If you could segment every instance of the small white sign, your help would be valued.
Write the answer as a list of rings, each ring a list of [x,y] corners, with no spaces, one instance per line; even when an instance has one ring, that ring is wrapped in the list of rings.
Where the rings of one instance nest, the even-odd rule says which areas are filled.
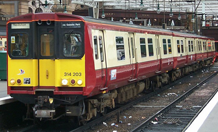
[[[28,23],[14,23],[13,25],[12,23],[11,29],[29,29],[30,28],[30,24]]]
[[[116,78],[116,71],[118,70],[114,69],[112,70],[111,71],[111,80],[115,80]]]
[[[11,36],[11,43],[15,43],[15,36]]]

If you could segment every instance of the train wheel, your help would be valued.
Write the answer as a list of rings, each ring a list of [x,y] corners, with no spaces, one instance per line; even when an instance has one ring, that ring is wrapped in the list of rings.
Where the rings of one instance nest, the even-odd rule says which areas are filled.
[[[155,91],[156,87],[156,83],[153,81],[151,81],[150,84],[150,89],[153,93]]]
[[[79,126],[85,125],[87,122],[85,120],[84,116],[80,115],[82,116],[78,116],[78,122]]]
[[[108,110],[105,106],[104,108],[104,112],[101,113],[102,116],[106,115]]]

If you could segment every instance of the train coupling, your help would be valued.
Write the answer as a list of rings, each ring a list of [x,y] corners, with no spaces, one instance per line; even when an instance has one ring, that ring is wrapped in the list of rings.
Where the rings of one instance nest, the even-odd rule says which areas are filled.
[[[53,117],[55,114],[55,110],[54,105],[53,98],[51,98],[48,96],[38,96],[37,98],[37,102],[35,106],[33,108],[34,114],[35,112],[35,117],[40,118],[53,118]]]

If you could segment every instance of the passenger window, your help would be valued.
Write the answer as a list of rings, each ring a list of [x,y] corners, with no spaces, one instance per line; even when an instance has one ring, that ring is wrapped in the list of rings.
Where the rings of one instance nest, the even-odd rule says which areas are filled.
[[[148,38],[148,44],[149,56],[153,56],[154,55],[153,46],[152,38]]]
[[[2,41],[0,41],[0,46],[2,46]]]
[[[95,59],[99,59],[98,51],[98,47],[97,36],[93,36],[94,38],[94,49]]]
[[[29,43],[28,39],[28,35],[25,33],[15,33],[17,34],[12,34],[11,37],[10,52],[12,56],[24,56],[24,57],[28,55],[28,49],[29,51],[28,47],[29,47],[28,41]]]
[[[118,60],[125,60],[125,50],[123,37],[116,37],[116,43],[117,57]]]
[[[100,52],[101,62],[105,61],[104,60],[103,49],[103,41],[102,36],[99,36],[99,40]]]
[[[166,39],[163,39],[163,53],[166,54],[167,54],[167,50]]]
[[[180,52],[180,42],[181,41],[177,40],[177,50],[179,54]]]
[[[184,47],[183,40],[181,40],[181,52],[184,53]]]
[[[74,33],[70,34],[64,34],[63,41],[64,39],[64,41],[63,45],[64,43],[63,50],[64,56],[70,57],[74,57],[81,56],[82,52],[82,48],[81,35],[77,33]]]
[[[146,53],[146,47],[145,38],[140,38],[140,45],[141,53],[141,57],[146,57],[147,56]]]
[[[168,39],[168,48],[169,54],[172,54],[171,43],[171,39]]]

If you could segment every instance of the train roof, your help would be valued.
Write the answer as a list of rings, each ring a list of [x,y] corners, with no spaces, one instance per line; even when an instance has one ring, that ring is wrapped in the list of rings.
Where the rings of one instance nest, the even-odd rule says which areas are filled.
[[[98,23],[110,25],[118,26],[130,28],[133,28],[141,30],[145,30],[145,32],[154,34],[171,35],[181,37],[197,38],[206,39],[212,39],[213,41],[213,38],[199,35],[187,33],[185,33],[174,31],[164,29],[147,27],[138,25],[123,23],[121,22],[111,21],[103,19],[95,19],[91,17],[87,16],[81,16],[68,14],[62,13],[37,13],[35,14],[29,14],[23,15],[16,17],[12,18],[7,22],[20,21],[35,21],[40,20],[44,21],[49,20],[66,21],[71,19],[72,18],[79,20],[84,20],[82,21],[89,22]]]

